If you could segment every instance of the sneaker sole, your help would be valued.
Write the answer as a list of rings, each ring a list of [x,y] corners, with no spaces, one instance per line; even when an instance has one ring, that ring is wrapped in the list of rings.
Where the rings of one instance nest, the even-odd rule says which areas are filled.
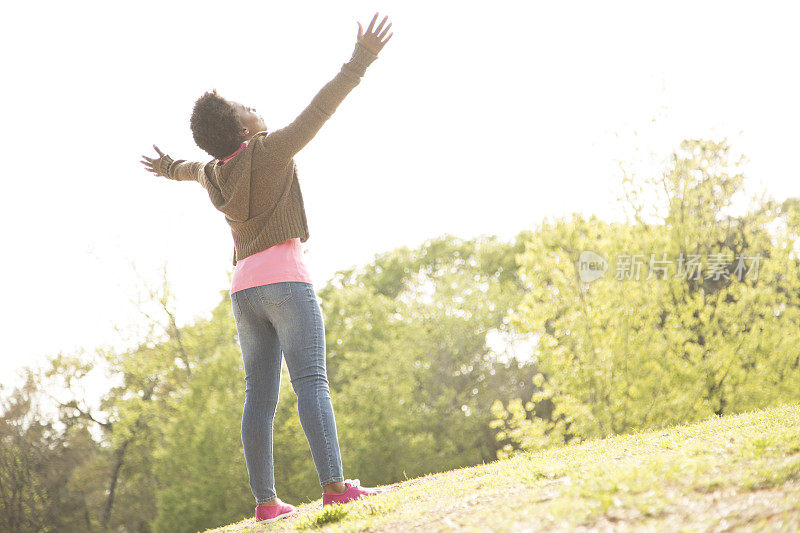
[[[294,510],[287,513],[285,513],[274,518],[261,520],[256,520],[256,523],[261,524],[270,523],[293,515],[297,513],[297,509]]]

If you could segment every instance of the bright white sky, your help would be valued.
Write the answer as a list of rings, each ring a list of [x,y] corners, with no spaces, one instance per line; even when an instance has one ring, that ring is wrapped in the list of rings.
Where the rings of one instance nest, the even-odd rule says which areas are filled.
[[[370,261],[375,254],[447,233],[466,238],[492,233],[508,239],[548,217],[580,212],[619,220],[620,160],[656,168],[684,138],[727,137],[735,150],[748,156],[747,175],[779,200],[800,192],[796,155],[800,140],[797,15],[782,4],[665,2],[656,7],[642,2],[265,2],[13,2],[5,8],[0,26],[4,79],[0,89],[3,105],[4,199],[0,217],[4,294],[0,383],[11,383],[17,367],[42,361],[45,356],[124,342],[114,326],[129,332],[146,322],[132,301],[145,283],[157,283],[164,262],[173,285],[179,325],[209,313],[228,286],[233,246],[229,228],[199,183],[169,181],[143,171],[138,159],[155,144],[177,159],[210,160],[192,141],[188,123],[194,100],[210,88],[257,109],[272,130],[289,123],[351,56],[359,19],[365,28],[375,11],[389,15],[395,35],[330,121],[296,159],[310,227],[304,257],[318,289],[337,271]]]

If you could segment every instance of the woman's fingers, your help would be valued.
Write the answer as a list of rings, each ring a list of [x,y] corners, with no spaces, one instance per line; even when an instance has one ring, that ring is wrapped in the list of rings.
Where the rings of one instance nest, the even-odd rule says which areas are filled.
[[[383,26],[387,20],[389,16],[385,16],[382,20],[378,27],[375,29],[374,33],[377,34],[380,32]]]
[[[378,12],[376,12],[373,18],[368,27],[366,32],[367,34],[371,33],[373,26],[378,16]]]
[[[144,166],[146,170],[155,174],[160,175],[162,175],[161,174],[152,163],[147,162],[143,161],[140,161]]]
[[[382,46],[386,44],[392,36],[393,35],[393,31],[392,33],[390,33],[386,39],[381,42],[381,44]]]
[[[151,158],[145,155],[141,155],[142,159],[140,161],[144,166],[147,171],[152,173],[158,176],[164,176],[159,167],[161,159],[165,156],[161,151],[156,145],[153,145],[153,148],[159,153],[160,157],[158,158]]]
[[[379,40],[383,38],[386,34],[392,25],[392,23],[389,23],[384,29],[378,37]]]

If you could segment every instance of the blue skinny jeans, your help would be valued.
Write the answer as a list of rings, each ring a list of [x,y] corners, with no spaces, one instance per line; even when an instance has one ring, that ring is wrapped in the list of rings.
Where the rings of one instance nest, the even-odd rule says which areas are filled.
[[[292,385],[297,397],[299,418],[309,444],[321,485],[344,480],[336,426],[327,377],[324,324],[321,309],[312,284],[304,282],[290,281],[257,286],[235,292],[230,295],[244,364],[246,387],[241,427],[241,436],[251,490],[258,505],[276,497],[273,460],[273,422],[279,397],[282,352],[285,357]]]

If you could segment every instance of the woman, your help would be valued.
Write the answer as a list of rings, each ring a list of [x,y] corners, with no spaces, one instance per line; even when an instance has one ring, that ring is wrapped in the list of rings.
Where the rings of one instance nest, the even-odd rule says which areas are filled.
[[[270,522],[293,514],[297,508],[280,500],[275,493],[272,450],[272,425],[278,400],[282,351],[285,356],[292,383],[298,399],[298,412],[323,489],[323,505],[342,503],[367,495],[379,493],[381,489],[361,487],[359,481],[344,478],[326,371],[324,322],[316,295],[302,260],[301,245],[310,236],[293,156],[313,138],[344,98],[355,86],[391,36],[386,16],[374,30],[377,12],[365,32],[359,22],[355,53],[335,77],[322,88],[309,105],[288,127],[269,133],[261,116],[252,108],[220,97],[214,89],[196,100],[190,123],[195,143],[215,159],[208,163],[174,160],[154,145],[158,158],[143,156],[142,163],[149,172],[175,180],[196,180],[205,187],[215,208],[224,213],[233,235],[234,246],[231,302],[243,358],[246,386],[241,435],[251,489],[256,500],[256,522]]]

